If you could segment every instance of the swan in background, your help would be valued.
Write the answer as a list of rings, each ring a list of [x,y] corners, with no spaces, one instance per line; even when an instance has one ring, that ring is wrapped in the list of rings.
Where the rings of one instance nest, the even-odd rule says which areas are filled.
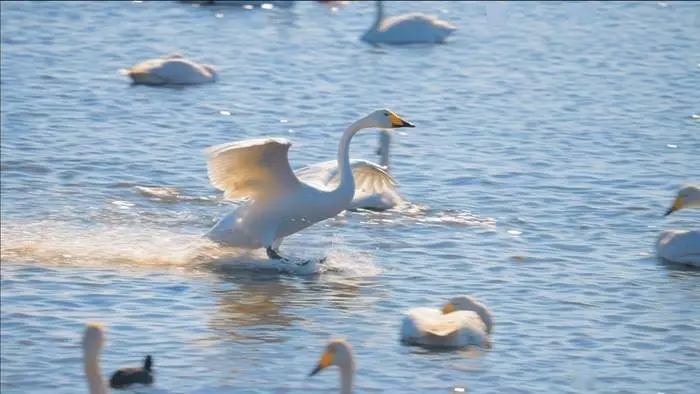
[[[340,394],[352,394],[353,381],[355,372],[355,362],[353,353],[350,344],[341,339],[336,339],[331,341],[327,344],[320,360],[309,376],[313,376],[322,370],[330,366],[335,365],[339,367],[341,384]]]
[[[218,75],[211,65],[202,64],[186,59],[180,54],[174,54],[155,59],[147,60],[134,66],[129,69],[121,69],[120,74],[129,76],[135,84],[158,85],[166,85],[173,84],[184,85],[210,83],[218,80]]]
[[[92,322],[87,324],[83,336],[83,355],[84,371],[88,384],[89,390],[89,394],[107,394],[108,392],[102,372],[99,360],[100,353],[104,343],[105,339],[103,326],[100,323]]]
[[[406,344],[440,348],[458,348],[473,345],[489,348],[491,346],[489,336],[493,329],[493,320],[491,312],[488,308],[471,296],[457,296],[451,300],[440,310],[429,308],[414,308],[409,310],[403,320],[400,336],[402,341]]]
[[[350,141],[358,131],[368,128],[398,128],[415,126],[388,109],[377,110],[350,125],[341,137],[337,154],[337,164],[340,169],[337,185],[333,188],[322,187],[308,184],[298,179],[289,165],[288,156],[291,141],[280,138],[254,139],[208,147],[204,152],[207,158],[208,176],[212,185],[224,193],[225,198],[232,200],[247,198],[236,210],[221,218],[205,236],[216,243],[227,246],[250,249],[265,248],[269,259],[284,259],[277,253],[284,238],[323,220],[333,217],[349,207],[355,193],[355,184],[349,157]],[[390,175],[376,167],[373,172],[367,171],[366,176],[377,179],[369,182],[390,182]]]
[[[364,41],[373,44],[388,44],[443,43],[447,37],[457,30],[457,27],[445,21],[420,13],[412,13],[384,18],[384,8],[382,0],[376,0],[376,18],[374,23],[366,33],[360,38]]]
[[[666,230],[658,237],[656,247],[659,258],[673,262],[692,265],[700,267],[700,230],[687,231],[673,230]],[[682,185],[672,205],[663,216],[667,216],[679,210],[686,208],[700,208],[700,186],[688,184]]]
[[[396,183],[392,175],[379,177],[373,175],[382,170],[389,174],[389,153],[391,138],[391,130],[381,129],[379,133],[379,146],[376,153],[380,156],[379,165],[368,161],[355,159],[350,161],[355,183],[355,193],[349,209],[366,209],[380,211],[390,209],[399,204],[402,199],[396,187]],[[305,166],[294,172],[300,180],[307,183],[325,187],[335,185],[339,182],[337,161],[332,160]]]

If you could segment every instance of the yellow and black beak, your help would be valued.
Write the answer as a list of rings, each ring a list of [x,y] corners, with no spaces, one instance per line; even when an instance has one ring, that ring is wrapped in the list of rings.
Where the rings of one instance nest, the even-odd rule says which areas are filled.
[[[684,202],[682,197],[677,197],[674,202],[672,206],[668,209],[664,215],[665,216],[667,216],[676,211],[682,208]]]
[[[321,359],[317,365],[314,369],[308,376],[313,376],[322,370],[326,368],[332,364],[333,360],[333,356],[334,355],[327,351],[322,355]]]
[[[408,127],[412,128],[416,126],[413,124],[404,120],[397,115],[393,113],[390,113],[389,116],[392,127],[393,128],[399,128]]]
[[[444,314],[448,314],[454,311],[454,306],[452,303],[448,303],[443,307],[442,312]]]

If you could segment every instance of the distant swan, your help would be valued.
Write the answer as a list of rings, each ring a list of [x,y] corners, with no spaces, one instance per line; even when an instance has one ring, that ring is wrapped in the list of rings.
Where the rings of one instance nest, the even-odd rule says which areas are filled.
[[[675,230],[666,230],[658,237],[656,247],[658,256],[665,260],[673,262],[692,265],[700,267],[700,230],[685,231]],[[682,185],[673,204],[664,215],[667,216],[676,211],[686,208],[700,208],[700,187],[696,185]]]
[[[379,165],[368,161],[355,159],[350,161],[356,186],[354,197],[348,209],[356,209],[360,208],[380,211],[390,209],[399,204],[402,199],[396,187],[396,183],[393,177],[378,177],[374,175],[377,170],[382,170],[389,173],[389,154],[391,138],[391,131],[383,128],[379,133],[379,146],[376,153],[380,156]],[[327,186],[339,183],[337,162],[332,160],[306,166],[294,171],[298,178],[306,183]]]
[[[442,310],[430,308],[414,308],[409,310],[403,320],[400,336],[402,342],[411,345],[440,348],[458,348],[473,345],[489,348],[490,344],[489,334],[493,331],[493,320],[490,310],[474,298],[469,296],[457,296],[444,306]]]
[[[323,354],[319,362],[309,376],[313,376],[322,370],[330,366],[335,365],[339,367],[341,384],[340,394],[352,394],[353,381],[355,372],[355,361],[351,346],[342,339],[336,339],[329,342],[326,346]]]
[[[218,75],[211,65],[202,64],[186,59],[180,54],[176,54],[154,59],[148,60],[138,64],[129,69],[123,69],[119,71],[124,75],[128,75],[132,79],[135,84],[158,85],[167,85],[171,84],[178,85],[201,84],[214,82],[218,80]]]
[[[361,37],[363,41],[374,44],[388,44],[441,43],[458,28],[448,22],[420,13],[412,13],[384,18],[384,8],[382,0],[376,0],[376,18],[374,23],[366,33]]]
[[[374,112],[350,125],[341,136],[336,162],[341,169],[335,189],[308,184],[298,179],[289,165],[288,154],[291,142],[280,138],[256,139],[218,145],[206,149],[208,175],[212,185],[225,193],[225,198],[232,200],[250,198],[234,211],[220,219],[206,235],[212,241],[228,246],[251,249],[265,247],[269,259],[283,259],[277,251],[285,237],[300,231],[316,223],[335,216],[349,207],[355,193],[355,183],[349,157],[349,145],[352,138],[358,131],[368,128],[398,128],[415,126],[387,109]],[[372,176],[390,183],[390,176],[381,169],[374,168]]]
[[[89,394],[107,394],[109,390],[106,384],[99,361],[101,351],[105,341],[105,335],[103,325],[97,322],[88,322],[86,326],[82,339],[84,372],[89,388]],[[113,376],[110,383],[114,388],[125,387],[134,383],[150,384],[154,381],[151,372],[151,356],[146,357],[145,371],[138,368],[123,368],[117,371]]]

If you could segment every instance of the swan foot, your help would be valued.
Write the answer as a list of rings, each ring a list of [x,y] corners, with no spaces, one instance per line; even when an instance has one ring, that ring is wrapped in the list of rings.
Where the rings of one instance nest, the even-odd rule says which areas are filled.
[[[283,257],[276,251],[271,247],[267,247],[266,252],[269,259],[275,260],[279,260],[286,263],[292,263],[293,261],[290,259]],[[312,260],[307,260],[302,262],[294,262],[294,264],[300,266],[305,266],[309,264]],[[323,263],[327,260],[327,256],[320,259],[319,263]]]

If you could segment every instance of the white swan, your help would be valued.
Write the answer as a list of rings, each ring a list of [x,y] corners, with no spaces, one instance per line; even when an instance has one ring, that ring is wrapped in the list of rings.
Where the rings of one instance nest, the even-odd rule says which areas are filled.
[[[341,137],[337,155],[337,164],[341,168],[336,187],[332,189],[310,185],[299,180],[290,167],[287,154],[292,142],[282,138],[257,139],[218,145],[206,149],[208,175],[212,185],[225,192],[225,198],[233,200],[244,198],[250,198],[233,212],[221,218],[206,235],[210,240],[224,245],[249,249],[264,247],[270,259],[283,259],[277,252],[284,238],[316,223],[335,216],[349,207],[355,192],[355,184],[349,158],[349,145],[352,138],[358,131],[368,128],[398,128],[415,126],[387,109],[374,112],[350,125]],[[376,182],[390,182],[390,175],[376,168],[371,176],[384,179]]]
[[[335,365],[339,367],[341,384],[340,394],[351,394],[355,370],[355,361],[351,346],[342,339],[336,339],[331,341],[327,344],[324,352],[319,362],[309,376],[313,376],[322,370],[330,366]]]
[[[390,17],[384,19],[384,8],[382,0],[376,0],[376,18],[374,23],[370,28],[361,38],[363,41],[374,44],[402,44],[425,43],[441,43],[458,28],[448,22],[420,13],[412,13]]]
[[[396,187],[396,183],[393,177],[379,177],[374,175],[379,169],[389,173],[389,153],[391,137],[391,131],[383,128],[379,133],[379,145],[377,153],[380,157],[379,165],[368,161],[355,159],[350,161],[355,183],[355,193],[352,201],[348,209],[356,209],[360,208],[380,211],[390,209],[399,204],[402,199]],[[325,187],[334,185],[339,182],[337,161],[331,160],[306,166],[294,171],[298,178],[304,182]]]
[[[83,336],[82,347],[83,345],[83,356],[84,372],[88,385],[90,394],[108,394],[108,389],[102,373],[99,359],[100,353],[105,340],[104,331],[103,326],[99,323],[93,322],[87,324]]]
[[[429,308],[414,308],[409,310],[403,320],[400,336],[403,343],[428,347],[451,348],[456,348],[475,345],[487,348],[491,346],[489,336],[493,329],[493,318],[488,308],[472,297],[468,296],[458,296],[453,299],[440,310]]]
[[[180,54],[175,54],[155,59],[147,60],[128,69],[119,70],[122,75],[128,75],[135,84],[160,85],[177,84],[181,85],[211,83],[218,80],[218,75],[211,65],[202,64],[186,59]]]
[[[669,261],[697,266],[700,267],[700,230],[687,231],[673,230],[666,230],[657,239],[656,247],[658,256],[663,259]],[[696,185],[682,185],[672,205],[664,215],[667,216],[676,211],[686,208],[700,208],[700,187]]]

